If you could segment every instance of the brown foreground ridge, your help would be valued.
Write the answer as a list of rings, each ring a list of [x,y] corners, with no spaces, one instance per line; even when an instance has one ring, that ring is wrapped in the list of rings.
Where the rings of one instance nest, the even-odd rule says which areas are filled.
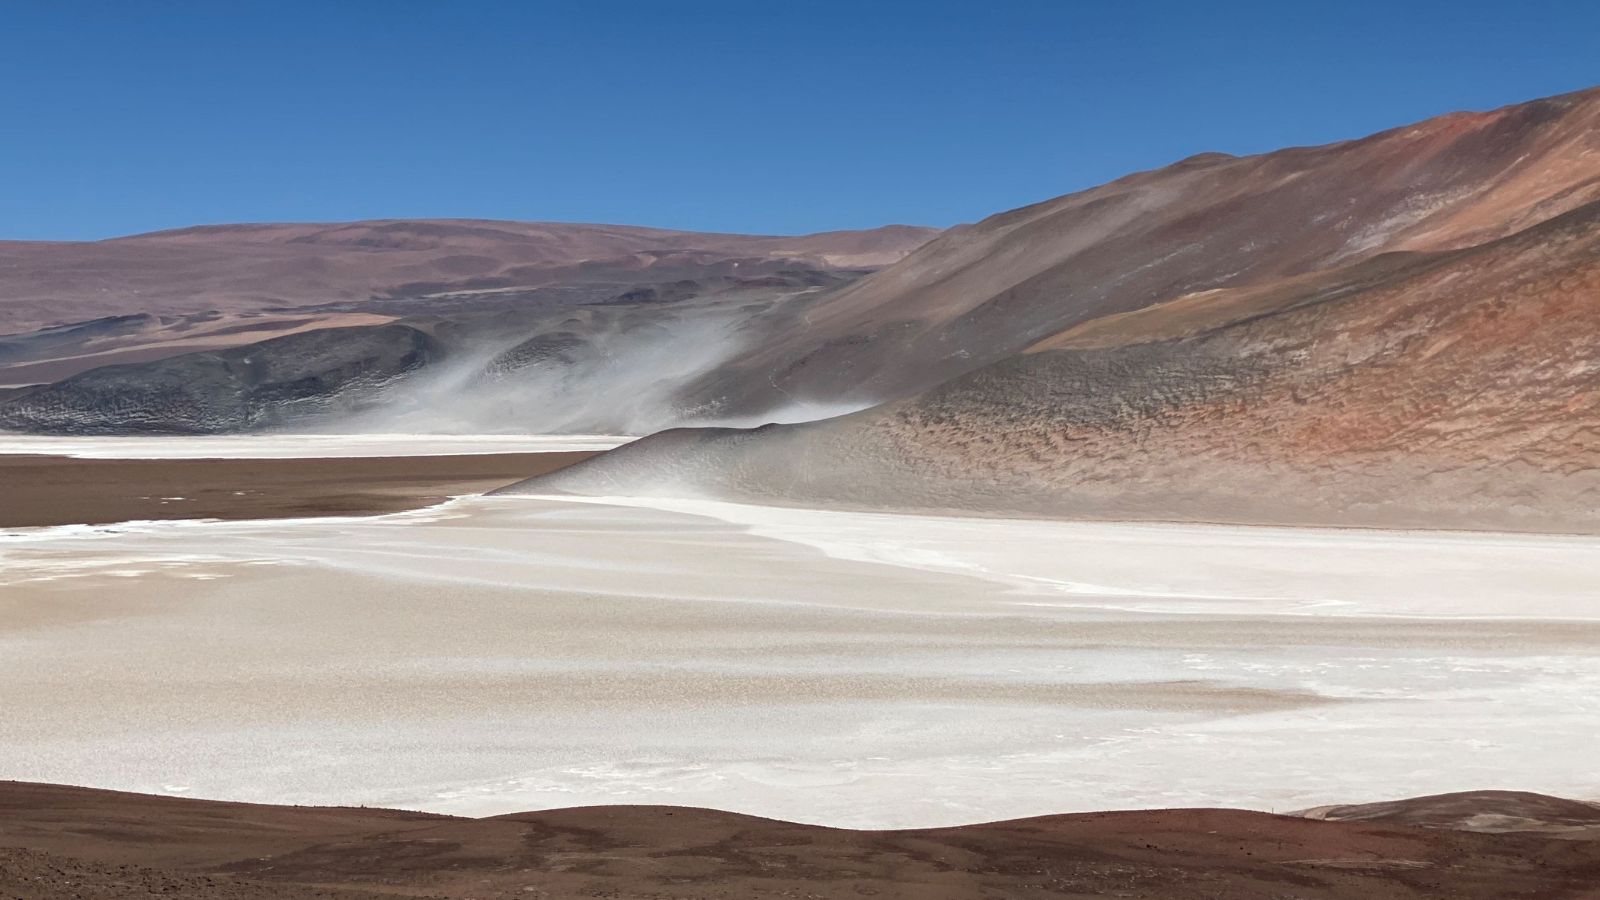
[[[259,459],[84,459],[48,456],[0,455],[0,527],[19,527],[110,523],[137,520],[216,518],[239,519],[381,514],[425,507],[458,495],[486,491],[534,473],[549,473],[594,455],[590,451],[507,454],[347,458]]]
[[[1368,821],[1342,822],[1223,809],[1157,810],[1066,815],[928,830],[856,831],[793,824],[712,810],[665,807],[592,807],[473,819],[378,809],[267,806],[151,796],[60,786],[0,781],[0,899],[51,900],[160,896],[171,898],[622,898],[917,898],[923,900],[988,897],[1277,898],[1600,898],[1600,840],[1531,831],[1489,834],[1397,823],[1378,812]],[[1459,807],[1476,796],[1523,811],[1571,803],[1535,795],[1488,792],[1400,802],[1411,813],[1440,801]]]

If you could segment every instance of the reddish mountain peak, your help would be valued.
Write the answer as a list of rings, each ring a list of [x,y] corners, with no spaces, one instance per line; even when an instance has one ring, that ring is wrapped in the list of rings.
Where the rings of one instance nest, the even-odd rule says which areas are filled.
[[[387,219],[338,223],[255,223],[197,226],[92,242],[0,242],[0,333],[134,312],[182,315],[210,310],[237,311],[363,300],[407,284],[447,284],[470,278],[495,278],[505,285],[544,282],[542,272],[553,268],[600,265],[634,267],[667,257],[698,264],[745,259],[770,260],[797,258],[822,268],[873,269],[892,263],[939,232],[908,226],[794,236],[715,234],[618,225],[455,219]]]

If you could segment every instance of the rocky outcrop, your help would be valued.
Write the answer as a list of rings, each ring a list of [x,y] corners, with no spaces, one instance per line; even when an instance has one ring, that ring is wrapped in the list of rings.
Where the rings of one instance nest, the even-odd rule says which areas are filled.
[[[376,399],[382,389],[438,357],[439,345],[417,328],[393,324],[361,328],[338,328],[304,332],[243,347],[186,355],[144,364],[103,367],[54,384],[21,391],[0,401],[0,429],[61,434],[149,433],[154,434],[202,434],[260,429],[317,416],[353,411]]]
[[[697,271],[716,264],[833,269],[873,269],[893,263],[937,233],[937,229],[903,226],[791,236],[713,234],[627,226],[471,220],[380,220],[348,223],[250,224],[202,226],[91,242],[0,241],[0,335],[118,315],[184,316],[218,311],[229,315],[328,304],[367,305],[463,291],[509,291],[644,273],[643,281],[664,281],[654,272]]]

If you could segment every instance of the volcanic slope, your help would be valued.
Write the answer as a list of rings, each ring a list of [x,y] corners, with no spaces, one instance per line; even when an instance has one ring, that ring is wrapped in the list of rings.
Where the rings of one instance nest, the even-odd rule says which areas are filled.
[[[1240,160],[1192,162],[1118,182],[1136,194],[1156,183],[1205,180],[1215,196],[1237,198],[1178,219],[1147,209],[1112,231],[1117,235],[1188,235],[1198,248],[1181,267],[1160,242],[1106,274],[1105,288],[1017,306],[1015,289],[966,306],[971,311],[1008,308],[1041,322],[1024,352],[910,398],[842,418],[791,427],[669,432],[511,490],[625,494],[704,494],[750,500],[1112,519],[1600,532],[1600,209],[1600,91],[1483,113],[1450,116],[1356,142]],[[988,256],[1077,258],[1064,235],[1097,216],[1078,197],[1055,201],[1062,222],[1054,237],[1017,233],[995,241]],[[837,296],[875,291],[886,281],[939,281],[927,264],[978,233],[999,229],[994,220],[935,243]],[[1039,222],[1039,207],[997,218]],[[1079,278],[1070,265],[1049,278]]]
[[[1537,832],[1584,840],[1600,840],[1600,804],[1520,791],[1468,791],[1385,802],[1321,807],[1303,812],[1306,817],[1329,821],[1383,823],[1414,827],[1496,833]]]
[[[1263,288],[1321,273],[1354,267],[1387,253],[1457,250],[1509,235],[1600,198],[1600,88],[1487,112],[1452,114],[1356,140],[1242,158],[1205,154],[948,231],[896,264],[830,295],[808,311],[802,326],[729,362],[707,389],[753,406],[767,404],[766,394],[872,402],[904,397],[999,360],[1086,321],[1190,297]]]

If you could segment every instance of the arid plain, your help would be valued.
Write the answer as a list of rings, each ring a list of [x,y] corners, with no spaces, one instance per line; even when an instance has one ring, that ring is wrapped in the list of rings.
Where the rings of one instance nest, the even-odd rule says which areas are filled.
[[[1239,157],[1211,152],[946,230],[896,226],[785,237],[444,218],[203,226],[96,241],[0,241],[0,427],[0,892],[25,897],[745,897],[1595,897],[1600,873],[1600,776],[1593,763],[1600,689],[1600,88],[1479,112],[1455,113],[1338,143]]]
[[[18,779],[255,802],[384,806],[477,815],[605,803],[665,803],[711,807],[842,827],[923,827],[1080,810],[1228,805],[1270,811],[1495,786],[1582,797],[1600,794],[1594,772],[1563,762],[1585,755],[1600,708],[1600,540],[1581,537],[1089,523],[795,509],[715,502],[530,496],[473,498],[377,517],[129,523],[4,531],[0,687],[9,722],[0,768]]]

